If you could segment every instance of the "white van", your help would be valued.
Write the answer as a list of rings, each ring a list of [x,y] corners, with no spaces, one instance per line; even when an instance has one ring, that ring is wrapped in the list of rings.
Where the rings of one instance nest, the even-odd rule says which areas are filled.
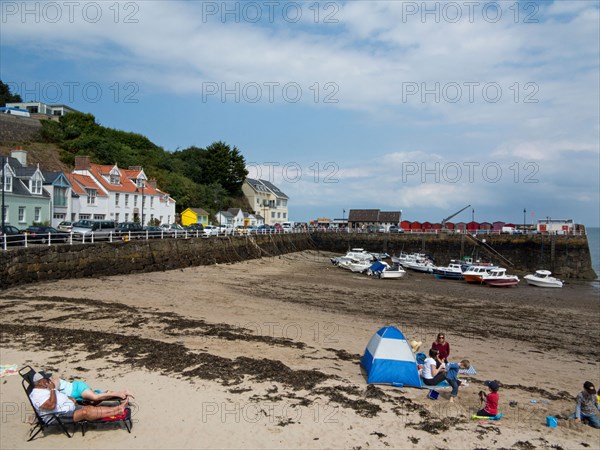
[[[293,230],[293,224],[290,222],[285,222],[281,223],[281,227],[282,227],[284,232],[287,233],[291,233]]]

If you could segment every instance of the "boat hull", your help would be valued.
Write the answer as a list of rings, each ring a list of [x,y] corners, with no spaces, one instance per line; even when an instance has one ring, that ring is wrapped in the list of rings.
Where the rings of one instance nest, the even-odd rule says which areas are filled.
[[[510,287],[515,286],[519,284],[519,280],[518,278],[512,279],[489,279],[485,278],[487,279],[483,279],[483,283],[484,283],[489,286],[494,287]]]
[[[468,282],[466,283],[477,284],[481,284],[482,282],[482,276],[480,275],[465,275],[467,274],[463,275],[464,281]]]
[[[433,273],[436,278],[441,279],[445,279],[462,280],[463,278],[463,273],[453,272],[436,269],[433,269]]]
[[[525,277],[527,284],[532,286],[546,288],[561,288],[563,287],[563,283],[561,281],[557,280],[553,282],[546,281],[542,280],[535,280]]]

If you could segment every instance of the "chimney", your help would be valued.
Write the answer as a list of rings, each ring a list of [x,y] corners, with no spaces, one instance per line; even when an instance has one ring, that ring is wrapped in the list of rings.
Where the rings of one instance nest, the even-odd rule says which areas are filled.
[[[74,170],[89,170],[90,166],[90,157],[88,156],[76,156],[75,159],[75,166]]]
[[[152,178],[147,181],[147,182],[152,188],[157,189],[157,182],[155,178]]]
[[[16,149],[11,151],[11,157],[17,159],[21,165],[21,166],[26,167],[27,165],[27,151],[23,150],[19,145]]]
[[[130,166],[129,165],[128,170],[136,170],[141,171],[142,169],[142,167],[140,166]]]

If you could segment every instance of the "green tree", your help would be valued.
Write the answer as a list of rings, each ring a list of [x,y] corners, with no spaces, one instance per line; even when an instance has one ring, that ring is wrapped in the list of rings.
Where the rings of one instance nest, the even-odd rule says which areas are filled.
[[[12,94],[8,85],[4,83],[0,79],[0,107],[4,107],[7,103],[11,103],[22,102],[22,98],[17,94]]]

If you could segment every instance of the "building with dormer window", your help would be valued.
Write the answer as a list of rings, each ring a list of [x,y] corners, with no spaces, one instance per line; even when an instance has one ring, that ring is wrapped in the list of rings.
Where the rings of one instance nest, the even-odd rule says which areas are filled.
[[[11,156],[4,159],[4,163],[0,169],[0,176],[4,175],[4,183],[2,187],[4,198],[4,223],[12,225],[18,228],[25,228],[36,223],[51,223],[51,196],[44,187],[45,178],[38,165],[30,167],[27,162],[27,152],[21,149],[11,151]]]
[[[264,218],[264,223],[269,225],[289,221],[288,208],[288,203],[289,197],[276,186],[267,180],[246,178],[242,187],[243,192],[255,214],[258,214]]]

